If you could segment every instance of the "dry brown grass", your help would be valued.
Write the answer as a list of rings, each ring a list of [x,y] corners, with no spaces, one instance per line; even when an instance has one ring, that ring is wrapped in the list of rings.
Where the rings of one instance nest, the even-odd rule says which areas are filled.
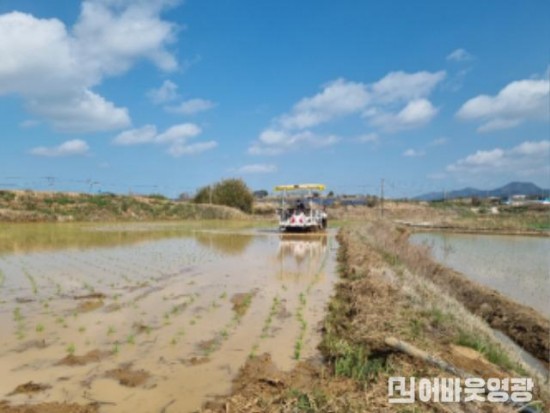
[[[428,247],[412,245],[408,241],[408,232],[402,229],[397,228],[386,222],[377,222],[368,225],[363,231],[369,235],[362,235],[375,249],[379,250],[389,264],[406,268],[412,273],[437,287],[443,298],[451,297],[459,302],[472,313],[486,321],[490,326],[503,332],[536,357],[545,362],[549,362],[550,352],[550,321],[531,308],[511,300],[489,288],[477,283],[454,271],[439,264],[431,259]]]

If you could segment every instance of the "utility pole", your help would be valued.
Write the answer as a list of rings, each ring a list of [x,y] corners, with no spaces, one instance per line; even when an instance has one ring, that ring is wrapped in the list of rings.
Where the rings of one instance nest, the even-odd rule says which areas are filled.
[[[212,187],[213,186],[209,185],[209,203],[211,206],[212,202]]]
[[[381,181],[380,194],[380,216],[383,217],[384,213],[384,180],[382,177]]]

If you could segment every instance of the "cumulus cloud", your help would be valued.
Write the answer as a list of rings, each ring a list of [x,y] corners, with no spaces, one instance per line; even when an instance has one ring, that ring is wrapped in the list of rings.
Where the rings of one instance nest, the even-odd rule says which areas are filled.
[[[146,126],[139,128],[124,131],[117,135],[113,140],[113,144],[121,146],[127,146],[140,144],[154,142],[155,138],[157,135],[157,130],[156,126],[152,125],[146,125]]]
[[[132,129],[121,132],[113,139],[112,144],[119,146],[129,146],[145,144],[152,144],[167,145],[169,154],[175,157],[179,157],[183,155],[195,155],[214,148],[217,146],[217,142],[213,141],[189,143],[190,139],[194,138],[202,133],[201,128],[193,123],[185,123],[172,126],[161,133],[159,133],[155,125],[146,125],[140,128]]]
[[[199,142],[192,144],[187,144],[183,141],[178,141],[169,146],[168,153],[174,157],[179,157],[183,155],[195,155],[210,150],[214,148],[218,145],[216,141]]]
[[[280,130],[266,129],[260,135],[259,139],[250,146],[248,152],[253,155],[278,155],[285,152],[298,150],[305,147],[312,149],[334,145],[340,141],[340,137],[333,135],[318,135],[308,130],[300,132],[292,132]]]
[[[372,84],[371,88],[377,102],[384,104],[392,104],[411,101],[427,97],[433,90],[446,76],[445,71],[440,71],[433,73],[425,71],[414,73],[408,73],[399,71],[390,73],[380,80]]]
[[[353,82],[342,79],[338,79],[325,85],[322,91],[312,97],[302,99],[295,105],[290,113],[282,116],[279,120],[280,125],[285,129],[302,129],[312,127],[339,117],[355,113],[364,108],[368,101],[369,97],[365,84]]]
[[[122,74],[131,68],[137,60],[147,59],[162,70],[174,70],[178,64],[168,50],[168,46],[175,38],[176,26],[161,19],[160,15],[166,7],[173,5],[174,1],[87,0],[82,3],[80,14],[73,28],[67,28],[63,22],[55,18],[45,19],[37,18],[30,14],[15,12],[0,15],[0,95],[13,94],[21,96],[31,112],[52,122],[55,128],[64,131],[84,132],[122,128],[131,124],[127,109],[118,107],[93,91],[106,77]]]
[[[175,125],[155,137],[155,142],[159,143],[182,142],[194,137],[198,135],[202,132],[201,128],[194,124],[190,123],[183,124]]]
[[[331,135],[327,137],[318,137],[311,129],[346,116],[357,115],[361,116],[374,127],[393,132],[422,126],[431,121],[438,111],[427,98],[438,84],[445,78],[446,74],[442,71],[432,73],[424,71],[413,73],[399,71],[389,73],[378,81],[370,84],[355,82],[340,78],[323,85],[320,92],[310,97],[306,97],[297,102],[290,111],[274,119],[269,127],[265,129],[249,148],[249,152],[255,154],[278,154],[295,147],[298,142],[321,142],[333,144],[340,140]]]
[[[528,120],[543,120],[548,121],[550,117],[548,109],[548,104],[550,97],[550,81],[542,79],[529,79],[511,82],[507,85],[494,96],[480,95],[469,100],[460,108],[456,115],[459,119],[481,121],[482,125],[478,128],[478,132],[487,132],[502,129],[513,128]]]
[[[416,150],[411,148],[404,151],[403,154],[404,157],[420,157],[425,155],[425,152],[421,150]]]
[[[245,174],[261,174],[272,173],[277,171],[277,167],[272,164],[251,164],[245,165],[240,167],[235,170],[236,173]]]
[[[85,141],[78,139],[67,141],[57,146],[53,147],[46,147],[42,146],[31,149],[30,152],[33,155],[47,157],[60,157],[80,155],[86,155],[89,151],[89,146]]]
[[[495,148],[490,150],[480,150],[447,166],[447,172],[459,174],[470,174],[474,175],[485,174],[516,176],[535,176],[533,175],[547,176],[550,172],[550,165],[548,161],[550,154],[550,141],[546,140],[540,141],[526,141],[510,149]]]
[[[402,130],[415,128],[429,123],[436,115],[438,111],[427,99],[419,99],[411,101],[400,111],[396,113],[381,111],[375,108],[365,112],[364,116],[369,119],[371,124],[388,132],[394,132]]]
[[[178,86],[174,83],[166,79],[159,88],[155,89],[151,89],[147,94],[150,100],[155,104],[161,104],[169,102],[174,100],[178,98],[178,91],[177,93]]]
[[[379,141],[379,135],[376,133],[370,133],[359,136],[355,140],[356,142],[363,143],[375,143]]]
[[[55,128],[60,131],[67,132],[84,132],[103,131],[123,128],[127,126],[131,123],[129,114],[127,108],[118,108],[113,103],[106,100],[101,96],[89,90],[84,89],[71,95],[60,97],[37,98],[27,102],[27,107],[31,112],[49,119]]]
[[[450,53],[446,58],[446,60],[451,61],[459,62],[468,61],[473,59],[473,56],[468,52],[465,49],[459,48]]]
[[[217,103],[203,99],[197,98],[185,101],[175,106],[169,106],[165,109],[170,112],[175,113],[186,115],[194,115],[201,112],[209,110],[215,107]]]

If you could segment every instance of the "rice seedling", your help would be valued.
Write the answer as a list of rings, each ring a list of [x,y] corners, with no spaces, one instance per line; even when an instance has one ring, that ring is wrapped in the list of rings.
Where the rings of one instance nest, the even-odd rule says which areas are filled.
[[[13,318],[15,322],[21,322],[25,319],[24,318],[19,307],[16,307],[13,311]]]
[[[74,355],[75,351],[76,351],[76,347],[75,347],[74,343],[70,343],[67,347],[66,350],[69,355]]]
[[[302,291],[299,296],[299,305],[296,314],[296,318],[298,322],[300,327],[299,334],[295,343],[294,350],[294,357],[297,361],[300,359],[304,341],[305,335],[307,328],[307,322],[304,317],[303,312],[307,303],[306,296]]]
[[[257,343],[255,343],[252,348],[250,352],[248,357],[251,358],[255,357],[257,352],[259,348],[259,344]]]
[[[277,295],[273,299],[272,304],[270,308],[270,311],[265,321],[262,329],[261,338],[264,339],[268,337],[269,330],[271,326],[273,319],[277,313],[280,305],[280,301]]]
[[[86,331],[86,327],[82,326],[80,326],[78,330],[79,333],[84,333]]]
[[[2,288],[4,284],[5,280],[5,276],[4,272],[0,269],[0,288]]]
[[[127,338],[127,340],[126,340],[128,344],[130,344],[134,345],[135,343],[135,336],[132,334],[130,334]]]
[[[38,294],[38,287],[35,278],[25,269],[22,270],[24,274],[29,281],[30,282],[33,294],[36,295]]]
[[[113,326],[109,326],[107,331],[107,335],[109,336],[113,335],[116,331],[116,330]]]
[[[42,324],[37,324],[36,329],[35,327],[36,332],[40,333],[44,331],[44,325]]]

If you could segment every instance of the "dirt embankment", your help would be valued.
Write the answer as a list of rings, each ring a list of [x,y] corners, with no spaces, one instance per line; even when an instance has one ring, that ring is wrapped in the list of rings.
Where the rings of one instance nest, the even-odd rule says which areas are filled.
[[[139,221],[162,220],[191,219],[248,219],[247,215],[236,209],[223,206],[198,204],[172,201],[161,196],[130,196],[110,194],[93,195],[78,193],[65,193],[22,191],[8,191],[0,190],[0,222],[59,222],[82,221]]]
[[[207,404],[201,412],[339,412],[526,412],[521,405],[481,402],[436,403],[432,401],[405,405],[390,404],[388,396],[388,379],[393,376],[425,378],[442,377],[464,379],[469,376],[489,378],[535,377],[534,406],[548,410],[550,398],[540,378],[519,360],[518,354],[501,344],[486,324],[430,277],[421,274],[421,266],[410,266],[392,247],[406,240],[405,235],[393,226],[378,222],[341,231],[339,257],[341,279],[337,286],[322,327],[323,339],[320,347],[324,361],[309,361],[300,363],[290,372],[280,372],[267,354],[251,358],[241,370],[234,382],[233,392],[230,396]],[[429,258],[419,253],[423,267],[428,265],[424,260]],[[542,342],[548,338],[532,333]]]
[[[432,260],[426,248],[412,245],[408,241],[408,232],[387,225],[377,225],[372,227],[373,237],[380,241],[387,256],[390,260],[401,261],[412,271],[419,275],[428,279],[440,288],[447,294],[460,302],[471,312],[486,321],[492,328],[502,331],[535,357],[547,363],[550,362],[550,321],[542,315],[531,308],[516,302],[489,288],[467,278],[463,275]]]
[[[381,215],[386,219],[400,225],[414,228],[416,230],[431,230],[455,232],[472,233],[550,236],[550,205],[540,205],[510,206],[504,205],[476,207],[454,202],[440,203],[393,201],[386,201],[384,205],[383,212],[379,205],[373,207],[361,206],[344,206],[329,208],[329,218],[348,221],[362,221],[379,219]]]

